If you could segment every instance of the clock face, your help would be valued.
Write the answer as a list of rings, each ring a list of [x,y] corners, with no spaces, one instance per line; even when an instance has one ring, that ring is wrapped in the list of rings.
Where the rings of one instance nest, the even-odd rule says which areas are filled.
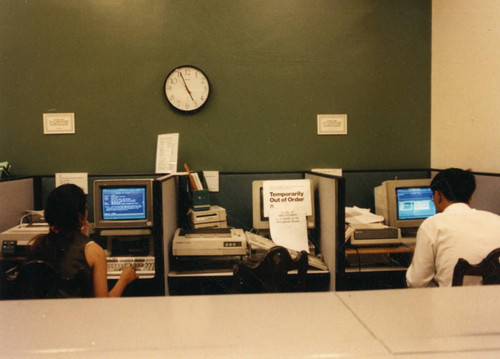
[[[190,112],[195,111],[202,107],[207,101],[210,91],[210,86],[207,76],[199,69],[192,66],[180,66],[171,71],[165,81],[165,94],[168,101],[174,108],[184,112]]]

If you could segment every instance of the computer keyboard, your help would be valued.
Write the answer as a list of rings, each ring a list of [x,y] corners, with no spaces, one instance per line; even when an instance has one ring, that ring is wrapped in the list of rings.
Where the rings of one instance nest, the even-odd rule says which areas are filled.
[[[107,275],[108,279],[118,279],[120,276],[123,269],[130,266],[133,266],[140,278],[146,279],[147,278],[154,278],[155,274],[155,259],[153,256],[135,257],[118,257],[115,256],[111,257],[107,257]]]

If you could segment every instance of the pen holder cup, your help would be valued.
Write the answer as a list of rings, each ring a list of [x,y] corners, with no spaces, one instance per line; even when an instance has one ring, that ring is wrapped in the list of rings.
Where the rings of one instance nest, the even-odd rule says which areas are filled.
[[[203,189],[201,190],[195,190],[191,191],[192,201],[192,207],[194,211],[202,211],[210,209],[210,200],[209,193],[208,189]]]

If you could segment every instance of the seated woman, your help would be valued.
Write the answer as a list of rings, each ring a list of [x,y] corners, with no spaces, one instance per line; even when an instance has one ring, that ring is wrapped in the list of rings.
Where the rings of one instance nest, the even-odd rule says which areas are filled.
[[[62,278],[69,281],[77,278],[83,278],[75,288],[63,286],[59,292],[60,297],[76,297],[85,296],[106,297],[120,297],[127,286],[138,277],[133,267],[125,268],[112,290],[108,291],[106,255],[101,247],[86,236],[88,224],[87,217],[88,215],[86,197],[81,188],[72,184],[65,184],[54,189],[48,197],[45,212],[45,218],[51,228],[48,234],[39,236],[34,239],[31,247],[30,260],[43,260],[52,265]]]

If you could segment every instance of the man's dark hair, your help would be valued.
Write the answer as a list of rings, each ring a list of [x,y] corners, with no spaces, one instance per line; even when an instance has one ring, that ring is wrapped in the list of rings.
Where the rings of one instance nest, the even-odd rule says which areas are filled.
[[[475,190],[476,186],[474,175],[468,171],[456,168],[449,168],[438,173],[431,182],[431,188],[434,192],[437,191],[441,192],[447,200],[454,202],[460,202],[467,203]]]

